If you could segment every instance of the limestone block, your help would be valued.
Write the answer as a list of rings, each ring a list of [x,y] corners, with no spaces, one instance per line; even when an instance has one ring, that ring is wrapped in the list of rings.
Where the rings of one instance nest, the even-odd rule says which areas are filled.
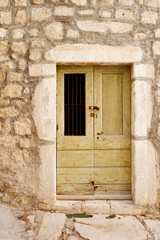
[[[1,94],[2,97],[16,98],[21,97],[22,91],[22,86],[21,86],[18,84],[9,84],[7,85],[2,89]]]
[[[70,7],[62,6],[57,6],[59,7],[55,7],[54,10],[54,15],[59,16],[69,17],[74,15],[74,9]]]
[[[96,201],[85,201],[82,205],[82,212],[85,212],[89,214],[91,213],[92,214],[101,214],[99,213],[106,214],[110,214],[110,207],[109,203],[108,205],[106,201],[102,200],[98,200]]]
[[[18,54],[24,55],[26,53],[27,49],[26,44],[23,42],[13,42],[11,47],[12,51]]]
[[[20,147],[25,148],[29,148],[31,144],[30,143],[30,139],[26,138],[22,138],[20,141]]]
[[[29,32],[30,36],[33,37],[37,37],[39,34],[39,32],[38,28],[32,28]]]
[[[0,53],[6,53],[8,50],[8,43],[6,42],[0,42]]]
[[[29,73],[30,77],[44,76],[48,76],[56,74],[55,73],[54,64],[47,64],[39,63],[37,64],[33,64],[29,66]]]
[[[0,98],[0,104],[1,106],[5,106],[9,105],[10,101],[9,99]]]
[[[148,37],[145,33],[141,32],[140,33],[136,33],[134,37],[134,40],[143,40],[148,38]]]
[[[25,222],[17,218],[16,214],[11,211],[11,208],[3,204],[1,204],[0,207],[0,217],[1,215],[0,222],[1,229],[0,234],[0,238],[4,240],[4,239],[13,240],[17,239],[18,240],[22,240],[23,236],[25,232]]]
[[[39,148],[39,155],[41,163],[39,173],[41,177],[40,176],[39,190],[38,194],[38,198],[40,202],[45,202],[48,204],[53,204],[54,199],[55,201],[56,187],[56,148],[55,144],[53,145],[40,145]]]
[[[146,225],[151,231],[153,234],[154,232],[154,238],[158,240],[159,239],[160,231],[160,221],[155,220],[151,219],[144,219],[144,221]]]
[[[132,6],[134,4],[134,0],[119,0],[119,4],[125,6]]]
[[[33,47],[41,48],[45,46],[45,44],[44,40],[38,39],[34,39],[36,40],[32,40],[31,43],[31,47],[32,47],[35,48]]]
[[[144,207],[140,206],[136,206],[132,201],[126,200],[120,201],[114,200],[110,200],[112,201],[108,201],[108,205],[109,203],[111,210],[110,208],[110,213],[111,215],[115,214],[118,215],[116,214],[129,215],[145,215],[147,213],[148,209]]]
[[[113,33],[124,33],[131,32],[133,29],[133,24],[128,23],[114,22],[107,22],[106,24],[106,28],[112,32]]]
[[[82,20],[84,21],[77,21],[77,25],[80,30],[92,32],[104,32],[102,33],[106,32],[106,24],[105,22],[101,22],[93,20],[84,20],[86,21]]]
[[[26,87],[25,89],[24,87],[23,94],[25,96],[26,96],[30,94],[30,89]]]
[[[133,120],[132,129],[132,135],[142,137],[147,137],[149,128],[151,127],[152,109],[153,102],[151,89],[151,85],[149,82],[145,81],[135,81],[133,82],[132,83],[132,108],[132,122]]]
[[[123,33],[132,31],[133,27],[133,24],[128,23],[112,22],[101,22],[93,20],[84,20],[82,21],[77,21],[77,24],[80,30],[92,32],[100,32],[104,33],[108,31],[107,30],[111,31],[113,33]]]
[[[90,10],[82,10],[78,11],[78,15],[83,16],[93,16],[94,15],[94,11],[89,9]]]
[[[27,0],[14,0],[15,5],[18,6],[27,6]]]
[[[15,121],[14,122],[14,129],[16,134],[19,135],[30,135],[31,133],[31,120],[26,118],[21,118]]]
[[[14,162],[22,161],[26,161],[27,160],[29,156],[28,157],[28,152],[25,150],[21,150],[18,149],[14,150],[11,156],[12,160],[16,161]]]
[[[148,6],[155,7],[160,7],[160,1],[158,0],[149,0],[148,5]]]
[[[31,18],[33,21],[37,21],[40,22],[48,19],[52,14],[51,9],[49,8],[43,7],[41,8],[32,8],[31,11]]]
[[[155,32],[155,36],[156,38],[160,38],[160,29],[156,29]]]
[[[73,62],[78,63],[82,62],[91,63],[126,63],[137,62],[141,61],[143,53],[142,49],[140,47],[128,46],[106,46],[95,44],[97,45],[87,44],[65,44],[63,45],[57,45],[55,48],[55,59],[57,63],[62,63]]]
[[[94,7],[96,7],[97,3],[97,1],[95,0],[90,0],[90,4]]]
[[[36,240],[43,240],[48,239],[46,240],[51,240],[55,239],[56,240],[60,237],[62,230],[64,227],[66,219],[65,214],[55,213],[45,213],[43,217],[42,224],[38,233],[38,237],[37,235]]]
[[[0,136],[0,146],[11,148],[15,148],[18,142],[18,141],[17,137],[9,135],[3,135],[5,136]],[[1,109],[0,111],[1,113]]]
[[[76,31],[71,29],[69,31],[68,29],[66,36],[68,37],[66,38],[77,39],[80,37],[80,34]]]
[[[0,28],[0,38],[4,38],[7,37],[8,33],[8,30],[3,28]]]
[[[46,28],[45,26],[45,33],[48,38],[58,40],[58,39],[62,39],[63,37],[63,27],[62,23],[58,22],[53,22],[49,24],[48,24]]]
[[[0,7],[5,7],[10,5],[10,4],[9,0],[5,0],[4,2],[4,0],[0,0]]]
[[[24,70],[25,70],[25,69],[27,66],[27,61],[24,59],[19,59],[18,65],[19,69]]]
[[[153,44],[153,53],[156,55],[160,55],[160,41],[155,41]]]
[[[3,126],[3,130],[5,134],[7,133],[8,134],[12,131],[11,127],[11,123],[10,119],[6,119]]]
[[[22,73],[14,72],[9,72],[7,76],[7,81],[18,81],[18,82],[23,80],[23,78]]]
[[[43,0],[32,0],[34,4],[38,4],[36,5],[41,4],[45,1]]]
[[[82,210],[81,209],[82,202],[80,201],[61,201],[63,200],[59,201],[53,202],[55,203],[51,205],[53,205],[52,208],[54,210],[55,210],[66,213],[76,213],[74,212],[79,213],[81,213]]]
[[[33,112],[33,116],[37,130],[38,136],[41,139],[51,141],[55,141],[56,139],[56,80],[53,78],[47,78],[49,79],[44,79],[36,86],[35,93],[33,99],[33,108],[34,106]]]
[[[148,232],[145,229],[141,224],[136,218],[137,217],[125,216],[116,216],[115,218],[111,219],[107,219],[106,220],[105,215],[94,215],[93,218],[83,219],[76,219],[76,220],[75,224],[74,222],[75,230],[79,232],[80,236],[85,239],[92,240],[103,239],[108,240],[113,239],[111,240],[123,239],[128,240],[133,239],[131,240],[143,239],[147,239]]]
[[[4,81],[5,79],[6,74],[1,70],[0,71],[0,81]]]
[[[149,11],[146,11],[142,13],[141,18],[142,23],[149,24],[156,24],[158,20],[158,13],[153,12]]]
[[[100,0],[101,5],[104,6],[110,7],[113,6],[113,0]]]
[[[42,55],[40,50],[38,49],[30,49],[30,52],[29,59],[35,61],[39,61],[37,60],[41,59],[41,57]]]
[[[149,78],[153,79],[155,75],[155,71],[154,66],[153,64],[134,64],[133,67],[133,78],[138,78],[140,77],[145,78]]]
[[[71,0],[71,2],[79,6],[86,6],[87,2],[87,0]]]
[[[13,99],[12,102],[17,108],[22,108],[24,106],[25,102],[22,100],[17,99]]]
[[[15,17],[15,22],[22,25],[25,25],[27,20],[26,13],[26,11],[24,10],[18,10]]]
[[[54,49],[52,49],[48,51],[45,53],[45,59],[49,61],[54,61],[55,59],[55,53]]]
[[[12,61],[8,61],[6,62],[2,64],[1,63],[1,68],[5,70],[15,69],[16,66],[14,62]]]
[[[157,187],[158,181],[156,171],[159,171],[156,169],[157,165],[157,154],[152,144],[149,140],[136,140],[132,141],[132,154],[133,164],[132,173],[134,178],[134,182],[132,186],[134,194],[134,200],[135,204],[138,204],[142,206],[147,205],[153,205],[156,203],[157,199]]]
[[[24,33],[25,33],[23,29],[17,28],[19,29],[13,29],[12,34],[12,38],[17,39],[23,39],[24,35]]]
[[[3,117],[1,118],[6,117],[17,117],[19,114],[18,110],[14,107],[10,106],[12,107],[8,107],[2,108],[0,110],[0,117]]]
[[[11,24],[12,19],[11,12],[12,11],[0,11],[0,24]]]
[[[33,226],[35,227],[37,224],[35,222],[35,215],[29,215],[28,217],[27,215],[27,220],[29,220],[29,223]]]
[[[100,17],[107,18],[111,18],[111,12],[110,12],[106,10],[100,10],[99,15]]]
[[[118,9],[117,11],[116,9],[115,17],[121,19],[129,20],[133,20],[134,19],[133,12],[131,10],[127,9]]]
[[[9,57],[5,55],[0,55],[0,62],[4,62],[9,60]]]

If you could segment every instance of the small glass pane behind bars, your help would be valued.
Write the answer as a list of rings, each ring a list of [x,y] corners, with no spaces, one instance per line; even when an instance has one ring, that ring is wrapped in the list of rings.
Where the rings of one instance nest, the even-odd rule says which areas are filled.
[[[84,136],[85,134],[85,74],[65,74],[64,77],[64,135],[67,136]]]

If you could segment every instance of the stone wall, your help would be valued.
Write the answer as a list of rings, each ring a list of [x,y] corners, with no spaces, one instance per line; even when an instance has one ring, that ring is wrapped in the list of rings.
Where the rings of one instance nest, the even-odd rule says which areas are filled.
[[[50,109],[40,109],[39,105],[35,110],[36,102],[38,99],[37,92],[41,92],[41,85],[44,85],[44,92],[40,93],[44,101],[52,103],[53,99],[48,96],[49,89],[45,86],[46,81],[51,81],[51,90],[55,85],[56,70],[54,67],[54,52],[50,50],[61,44],[97,44],[105,46],[126,46],[140,47],[143,52],[141,64],[136,64],[133,79],[139,80],[135,84],[143,85],[143,81],[148,83],[144,86],[144,91],[148,91],[146,85],[151,86],[152,91],[152,95],[149,100],[139,99],[140,102],[147,101],[152,105],[152,116],[148,116],[148,123],[144,122],[145,128],[147,125],[147,134],[143,134],[137,139],[150,141],[156,153],[160,153],[160,37],[160,0],[0,0],[0,88],[1,86],[0,104],[0,200],[5,203],[21,206],[36,206],[41,199],[39,199],[39,194],[41,186],[41,178],[47,176],[42,176],[42,169],[43,165],[41,155],[47,158],[46,153],[50,154],[50,145],[55,144],[52,135],[55,129],[48,129],[48,118],[46,118],[45,130],[36,117],[34,112],[38,112],[39,116],[43,114],[50,117],[50,121],[55,121],[55,116]],[[156,202],[160,204],[160,187],[158,181],[158,196]],[[159,161],[156,162],[157,172],[157,176],[160,180],[159,167]],[[142,122],[139,128],[143,131],[143,113],[140,119]],[[113,51],[113,58],[117,59],[116,51]],[[46,178],[46,185],[47,191],[52,190],[47,184]],[[46,138],[45,132],[49,132]],[[143,154],[139,159],[143,158]]]

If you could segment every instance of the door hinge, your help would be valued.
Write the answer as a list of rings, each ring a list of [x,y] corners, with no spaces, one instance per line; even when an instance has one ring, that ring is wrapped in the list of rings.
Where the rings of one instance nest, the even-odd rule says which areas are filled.
[[[57,131],[58,129],[58,123],[57,125]]]

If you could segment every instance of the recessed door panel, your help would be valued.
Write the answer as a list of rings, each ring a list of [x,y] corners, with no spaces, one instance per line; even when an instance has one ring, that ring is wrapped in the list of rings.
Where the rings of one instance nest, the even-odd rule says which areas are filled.
[[[113,74],[105,73],[103,74],[102,75],[102,131],[104,135],[123,135],[123,78],[122,74],[117,73]]]

